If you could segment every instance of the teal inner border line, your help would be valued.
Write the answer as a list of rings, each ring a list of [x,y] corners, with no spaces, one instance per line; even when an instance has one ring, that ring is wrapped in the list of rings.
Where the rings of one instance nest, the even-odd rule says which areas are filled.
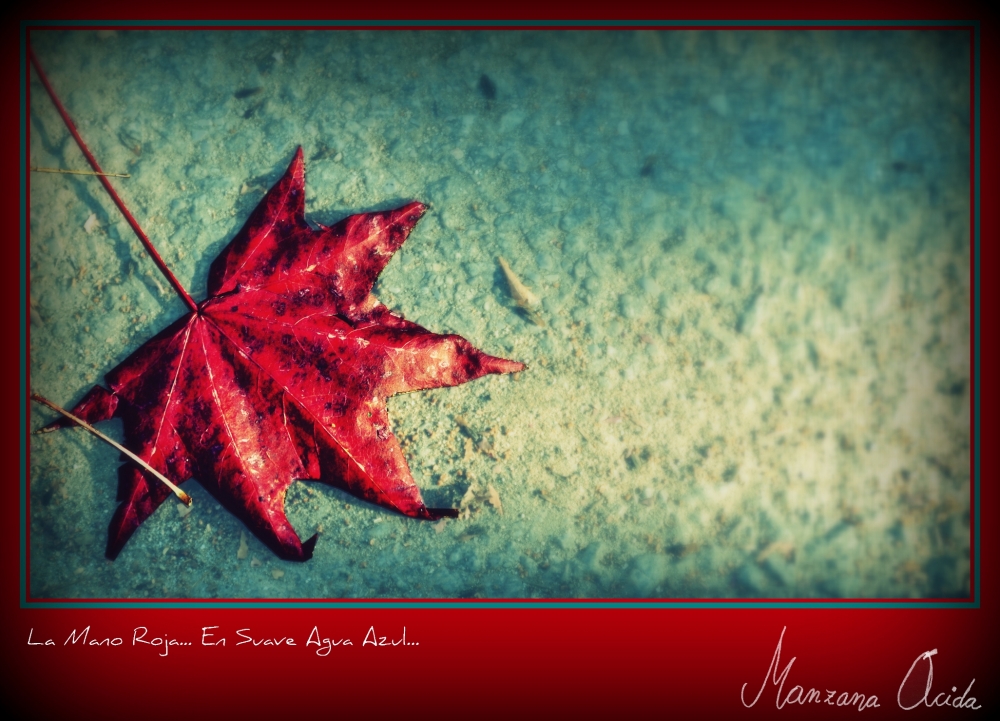
[[[162,609],[166,608],[207,609],[335,609],[505,608],[592,609],[598,608],[647,609],[977,609],[981,607],[981,524],[980,471],[981,467],[980,398],[980,202],[980,134],[981,44],[979,20],[884,20],[802,21],[788,20],[706,21],[634,20],[581,21],[469,20],[409,20],[285,21],[275,20],[149,21],[105,20],[65,21],[21,21],[19,59],[20,118],[19,317],[20,372],[19,376],[20,574],[20,607],[26,609]],[[419,599],[386,601],[284,601],[280,600],[207,602],[203,600],[182,601],[27,601],[27,217],[28,205],[27,184],[27,29],[48,27],[85,28],[97,27],[190,28],[357,28],[361,27],[464,28],[572,28],[586,29],[647,28],[709,28],[722,29],[755,28],[967,28],[973,31],[973,211],[973,400],[973,594],[972,600],[940,601],[790,601],[768,600],[710,601],[667,600],[633,601],[589,600],[576,602],[527,600],[469,601],[423,601]]]
[[[202,600],[184,601],[153,601],[142,603],[131,601],[44,601],[22,602],[21,607],[35,609],[55,608],[66,609],[249,609],[451,609],[592,609],[607,608],[638,609],[907,609],[962,609],[977,608],[978,604],[965,601],[947,602],[934,601],[905,603],[898,601],[882,602],[875,600],[837,602],[832,600],[812,602],[764,600],[712,601],[675,601],[663,600],[641,601],[610,601],[598,600],[573,602],[536,600],[505,600],[474,602],[464,601],[428,601],[414,600],[375,601],[285,601],[277,600],[245,601],[240,600],[212,602]]]
[[[980,608],[981,580],[981,484],[981,388],[980,336],[981,328],[980,281],[981,201],[981,95],[981,75],[980,56],[981,46],[980,27],[978,21],[973,28],[973,116],[975,124],[973,143],[973,162],[974,172],[972,192],[973,208],[973,332],[972,336],[973,348],[973,380],[975,391],[973,395],[973,459],[974,531],[973,547],[975,580],[974,585],[974,607]]]
[[[19,35],[19,91],[20,95],[19,142],[19,265],[18,273],[19,283],[19,396],[18,401],[19,427],[19,560],[19,583],[21,608],[26,606],[27,571],[27,376],[28,349],[27,344],[27,220],[28,200],[26,179],[27,175],[27,56],[26,27],[22,23]]]
[[[830,21],[788,20],[745,20],[731,21],[709,20],[335,20],[327,21],[305,20],[201,20],[193,21],[129,20],[81,20],[73,21],[41,20],[23,22],[21,26],[44,27],[160,27],[167,28],[200,27],[247,27],[288,28],[311,27],[317,28],[398,27],[426,28],[430,27],[467,28],[589,28],[604,29],[646,27],[668,27],[673,28],[696,27],[730,28],[775,27],[884,27],[889,28],[912,27],[976,27],[978,32],[978,21],[966,20],[855,20]]]

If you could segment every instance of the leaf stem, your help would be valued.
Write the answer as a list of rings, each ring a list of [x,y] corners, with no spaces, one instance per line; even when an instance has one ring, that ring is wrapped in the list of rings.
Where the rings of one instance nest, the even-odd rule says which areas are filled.
[[[167,478],[131,451],[99,431],[90,424],[48,400],[39,394],[32,392],[30,397],[34,401],[59,413],[117,449],[161,481],[187,506],[192,506],[192,498]]]
[[[80,135],[68,113],[60,101],[43,70],[30,44],[27,51],[41,81],[74,139],[116,205],[145,247],[160,270],[192,311],[197,312],[198,308],[196,303],[169,269],[137,222],[118,195]]]

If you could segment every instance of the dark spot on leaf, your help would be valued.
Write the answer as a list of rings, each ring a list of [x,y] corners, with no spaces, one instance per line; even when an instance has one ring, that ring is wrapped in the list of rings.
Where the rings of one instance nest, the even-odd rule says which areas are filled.
[[[315,366],[324,380],[329,382],[332,378],[330,371],[330,362],[324,357],[321,356],[317,358],[316,357]]]

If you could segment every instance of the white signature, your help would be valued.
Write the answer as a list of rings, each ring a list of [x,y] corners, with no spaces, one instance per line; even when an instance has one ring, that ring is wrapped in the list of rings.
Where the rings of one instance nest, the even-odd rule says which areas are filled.
[[[974,696],[968,696],[975,681],[974,677],[961,696],[952,697],[952,695],[942,692],[937,694],[932,701],[928,700],[931,694],[933,679],[933,666],[932,657],[937,654],[937,648],[921,654],[915,659],[903,680],[897,693],[897,704],[906,711],[917,707],[922,703],[928,707],[943,706],[977,710],[982,708]],[[921,660],[926,660],[928,665],[925,689],[921,698],[911,705],[904,705],[902,698],[903,690],[917,665]],[[957,686],[951,686],[952,693],[957,692]]]
[[[782,631],[762,684],[755,697],[748,703],[746,682],[741,689],[741,701],[748,709],[756,704],[770,681],[777,688],[775,702],[778,710],[789,704],[822,704],[845,707],[856,707],[858,711],[880,707],[877,695],[843,691],[839,693],[835,690],[812,688],[807,689],[797,684],[785,692],[784,687],[797,657],[792,657],[779,673],[781,650],[786,626]],[[928,707],[949,707],[978,710],[982,708],[975,697],[969,695],[975,680],[971,681],[961,696],[952,696],[958,691],[956,686],[951,686],[951,693],[940,692],[931,699],[933,680],[933,656],[937,654],[937,649],[921,653],[914,661],[900,684],[897,694],[897,703],[903,710],[911,710],[923,704]],[[927,661],[927,674],[923,694],[915,701],[908,705],[903,702],[904,689],[921,661]]]
[[[796,659],[794,656],[779,674],[781,646],[786,627],[783,629],[773,656],[759,691],[752,701],[748,703],[746,699],[746,682],[741,689],[741,700],[745,707],[751,707],[756,704],[767,685],[769,677],[777,687],[776,706],[779,710],[787,704],[797,704],[818,703],[836,706],[856,706],[859,711],[869,708],[879,708],[877,696],[873,694],[869,696],[858,692],[850,693],[844,691],[838,695],[836,690],[825,690],[825,696],[819,689],[811,688],[807,691],[800,685],[796,685],[783,695],[784,685]]]

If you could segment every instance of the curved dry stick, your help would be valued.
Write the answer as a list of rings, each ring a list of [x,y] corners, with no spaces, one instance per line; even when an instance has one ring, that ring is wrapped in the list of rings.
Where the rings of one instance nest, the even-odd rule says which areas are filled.
[[[44,405],[66,417],[117,449],[165,484],[187,506],[192,506],[192,498],[161,473],[156,470],[138,456],[123,446],[99,431],[88,423],[36,393],[31,393],[31,399],[40,404]]]

